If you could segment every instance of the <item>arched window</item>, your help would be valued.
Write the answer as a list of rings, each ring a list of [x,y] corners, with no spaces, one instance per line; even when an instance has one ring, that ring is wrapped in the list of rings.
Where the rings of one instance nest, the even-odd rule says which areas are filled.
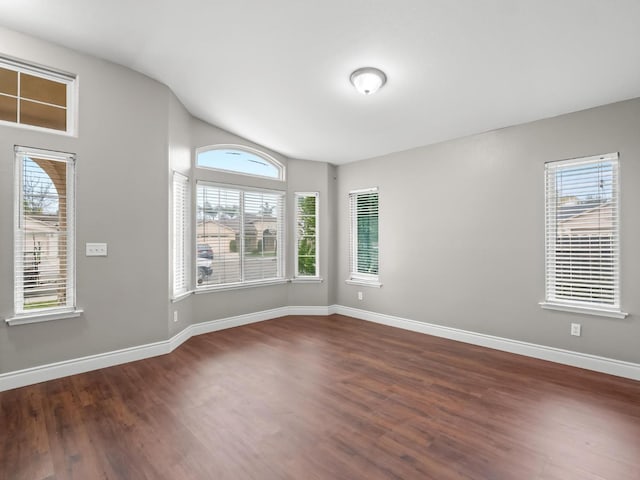
[[[235,145],[218,145],[210,147],[205,147],[198,149],[196,163],[197,167],[226,171],[238,174],[254,176],[280,180],[284,180],[284,166],[279,162],[270,156],[256,150],[246,147]]]

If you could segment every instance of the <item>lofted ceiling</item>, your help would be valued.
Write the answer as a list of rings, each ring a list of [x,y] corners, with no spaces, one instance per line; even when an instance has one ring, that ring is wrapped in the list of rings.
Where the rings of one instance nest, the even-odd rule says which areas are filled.
[[[640,96],[640,0],[170,0],[4,0],[0,2],[0,25],[128,66],[168,85],[194,116],[288,156],[339,164]],[[349,82],[350,72],[366,65],[385,70],[389,83],[374,96],[358,95]]]

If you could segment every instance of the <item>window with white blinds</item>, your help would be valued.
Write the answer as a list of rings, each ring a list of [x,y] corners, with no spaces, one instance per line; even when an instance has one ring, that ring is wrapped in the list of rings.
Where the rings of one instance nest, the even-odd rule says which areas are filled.
[[[14,303],[16,316],[71,311],[75,309],[74,258],[74,175],[75,157],[71,154],[16,147],[16,178],[14,260]]]
[[[172,249],[173,271],[173,297],[175,298],[189,291],[189,280],[188,255],[190,243],[189,240],[189,207],[190,203],[189,178],[177,172],[174,172],[172,189],[173,195],[173,222]]]
[[[267,282],[284,278],[284,192],[255,190],[242,187],[219,186],[200,182],[197,186],[197,217],[196,221],[197,257],[197,286],[201,288],[228,285]]]
[[[297,192],[295,195],[295,205],[296,211],[295,216],[296,234],[295,243],[295,251],[296,277],[301,278],[319,278],[318,247],[318,229],[319,195],[317,192],[307,193],[301,193]]]
[[[379,257],[378,244],[378,221],[379,199],[378,192],[376,188],[350,192],[349,196],[350,204],[350,218],[351,222],[350,235],[350,280],[374,283],[378,282]]]
[[[545,165],[546,225],[546,301],[550,303],[618,311],[620,307],[618,153],[563,161],[550,162]]]

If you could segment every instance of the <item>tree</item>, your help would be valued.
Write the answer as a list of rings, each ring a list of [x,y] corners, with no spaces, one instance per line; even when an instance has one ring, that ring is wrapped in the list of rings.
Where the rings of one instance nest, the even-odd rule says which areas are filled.
[[[238,214],[239,208],[237,205],[233,206],[223,205],[212,206],[210,202],[206,201],[202,206],[198,204],[198,218],[202,218],[204,220],[220,220],[226,218],[236,218]]]
[[[316,225],[316,196],[305,196],[298,199],[299,218],[298,223],[298,273],[301,275],[316,275],[316,247],[315,243]]]
[[[26,160],[32,165],[27,165],[25,169],[30,173],[23,176],[23,203],[24,213],[33,215],[50,214],[56,214],[59,204],[55,188],[48,174],[38,165],[32,159]]]

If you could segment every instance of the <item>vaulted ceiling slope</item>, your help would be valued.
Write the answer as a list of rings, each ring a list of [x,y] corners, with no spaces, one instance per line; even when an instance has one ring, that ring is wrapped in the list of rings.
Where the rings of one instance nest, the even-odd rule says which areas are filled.
[[[10,0],[0,2],[0,25],[128,66],[170,86],[192,115],[291,157],[339,164],[640,96],[640,27],[640,0],[115,0]],[[350,72],[362,66],[375,66],[387,72],[388,84],[374,96],[362,96],[349,83]]]

